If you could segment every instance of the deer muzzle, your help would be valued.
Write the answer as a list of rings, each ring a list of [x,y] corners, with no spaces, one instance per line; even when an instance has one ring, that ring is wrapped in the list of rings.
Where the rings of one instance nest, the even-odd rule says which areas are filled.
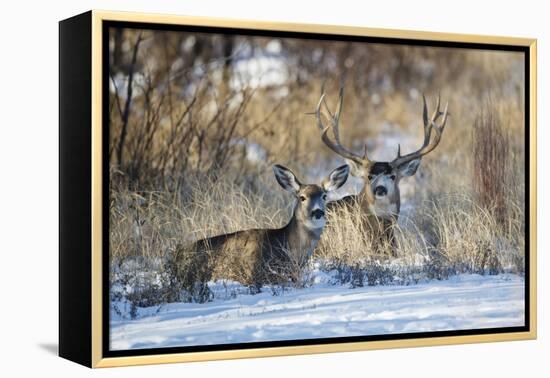
[[[325,212],[323,210],[319,209],[314,209],[311,214],[312,218],[316,219],[320,219],[324,217],[325,216]]]
[[[386,188],[387,187],[381,186],[377,186],[374,190],[374,194],[377,196],[381,197],[386,195],[388,192]]]

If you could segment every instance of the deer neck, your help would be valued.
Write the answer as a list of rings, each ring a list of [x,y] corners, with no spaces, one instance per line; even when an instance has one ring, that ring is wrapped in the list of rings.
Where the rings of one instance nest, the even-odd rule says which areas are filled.
[[[289,248],[292,253],[298,253],[305,257],[310,257],[317,245],[324,227],[313,228],[309,227],[306,221],[299,218],[295,211],[294,215],[284,229]]]

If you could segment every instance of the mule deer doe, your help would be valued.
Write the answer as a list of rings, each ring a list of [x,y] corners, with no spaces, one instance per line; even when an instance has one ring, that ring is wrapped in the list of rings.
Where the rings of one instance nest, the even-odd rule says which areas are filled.
[[[402,156],[399,144],[396,158],[388,162],[373,161],[368,157],[366,144],[362,155],[353,152],[342,146],[339,133],[339,122],[343,104],[343,85],[340,85],[338,105],[334,113],[331,113],[326,102],[323,88],[320,99],[314,113],[317,121],[317,125],[321,132],[321,137],[324,144],[337,154],[345,158],[351,168],[351,175],[365,180],[365,186],[359,194],[347,196],[329,204],[329,209],[343,205],[348,206],[359,206],[363,215],[365,229],[375,232],[381,237],[393,245],[394,241],[393,227],[397,222],[400,211],[401,202],[399,184],[401,178],[414,175],[419,167],[422,157],[435,149],[440,142],[448,116],[448,102],[442,112],[440,108],[440,99],[438,95],[436,109],[429,119],[425,97],[423,95],[423,122],[424,140],[422,146],[418,150]],[[322,117],[327,118],[330,122],[329,126],[324,126]],[[334,139],[332,141],[328,134],[331,129]],[[326,108],[326,113],[322,110],[322,106]]]
[[[302,184],[290,170],[280,165],[275,165],[273,169],[277,181],[283,189],[293,194],[296,201],[291,219],[284,227],[276,229],[254,229],[216,236],[200,240],[185,248],[177,248],[173,265],[173,275],[186,290],[191,293],[194,299],[203,302],[209,299],[210,292],[206,283],[212,279],[221,278],[237,281],[249,286],[253,292],[258,292],[264,284],[285,281],[289,275],[288,269],[301,269],[316,247],[325,224],[325,209],[327,193],[339,188],[346,182],[349,172],[349,165],[342,165],[331,172],[321,185]],[[298,278],[290,275],[291,280]]]

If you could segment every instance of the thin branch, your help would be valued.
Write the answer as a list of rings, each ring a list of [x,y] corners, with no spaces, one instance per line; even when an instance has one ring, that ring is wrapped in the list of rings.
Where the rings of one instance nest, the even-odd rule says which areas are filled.
[[[133,50],[132,62],[129,68],[128,81],[127,87],[126,100],[123,112],[121,115],[122,122],[122,126],[117,150],[117,159],[119,166],[123,166],[123,150],[127,133],[128,122],[131,108],[132,95],[133,89],[133,79],[135,67],[136,65],[139,46],[142,40],[142,32],[140,32],[137,40]]]

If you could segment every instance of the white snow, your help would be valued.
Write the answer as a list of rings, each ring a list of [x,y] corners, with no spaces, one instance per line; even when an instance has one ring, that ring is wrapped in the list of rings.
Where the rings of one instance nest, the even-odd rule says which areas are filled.
[[[139,308],[137,320],[120,319],[112,311],[111,330],[111,350],[128,349],[267,341],[400,333],[520,326],[524,325],[524,278],[507,274],[495,276],[459,275],[445,281],[432,281],[409,286],[378,286],[351,289],[347,286],[331,285],[331,275],[318,272],[311,287],[289,290],[275,297],[269,288],[264,288],[262,293],[254,295],[239,294],[239,285],[234,283],[222,289],[237,294],[231,299],[216,299],[206,304],[188,303],[175,303],[161,307]]]
[[[233,71],[233,75],[230,83],[231,87],[238,90],[244,87],[253,88],[283,85],[287,79],[287,72],[284,59],[278,57],[268,56],[255,56],[248,59],[238,60],[234,62]]]
[[[245,149],[246,155],[247,160],[253,163],[264,163],[267,159],[267,152],[265,148],[259,144],[247,140],[242,138],[237,138],[230,141],[230,144],[234,146],[241,146]]]
[[[252,46],[247,40],[240,41],[234,50],[232,68],[232,76],[230,80],[230,85],[233,89],[238,90],[245,88],[259,88],[271,86],[284,88],[288,78],[288,69],[289,57],[282,54],[281,41],[274,39],[269,42],[265,48],[260,48],[257,46]]]

